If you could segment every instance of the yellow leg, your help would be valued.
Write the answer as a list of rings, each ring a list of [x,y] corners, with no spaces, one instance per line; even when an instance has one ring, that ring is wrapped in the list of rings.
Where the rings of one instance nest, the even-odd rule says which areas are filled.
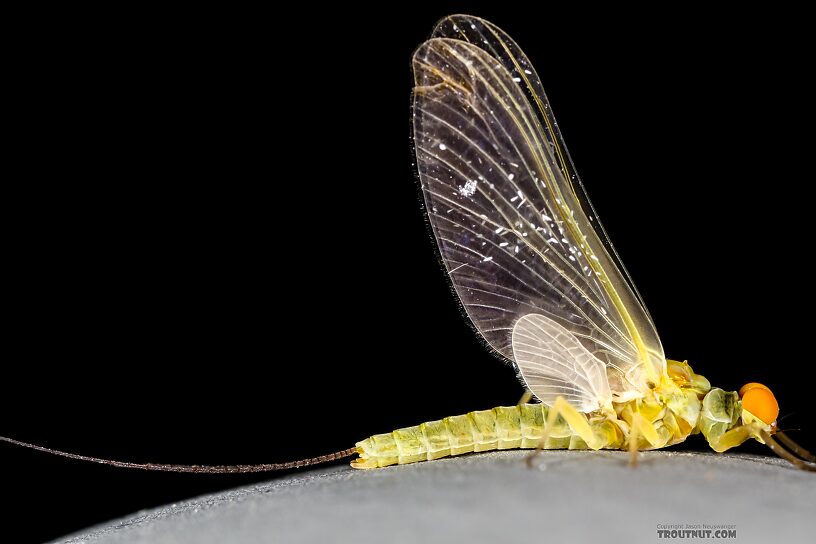
[[[597,450],[606,445],[596,437],[585,415],[571,405],[563,397],[558,397],[549,411],[542,435],[535,450],[527,457],[527,462],[528,466],[532,466],[533,461],[543,448],[549,436],[549,431],[555,424],[559,415],[563,417],[573,432],[581,438],[592,449]]]
[[[533,398],[533,394],[532,393],[529,389],[525,389],[524,393],[523,394],[519,400],[517,404],[521,405],[522,404],[526,404]]]
[[[635,412],[632,418],[632,423],[629,436],[629,450],[630,454],[629,465],[633,468],[637,466],[638,458],[638,442],[641,435],[653,447],[660,439],[653,425],[639,413]]]
[[[638,448],[637,444],[639,439],[640,424],[635,424],[635,419],[642,416],[636,413],[633,418],[632,426],[630,426],[629,439],[629,467],[635,468],[638,463]]]

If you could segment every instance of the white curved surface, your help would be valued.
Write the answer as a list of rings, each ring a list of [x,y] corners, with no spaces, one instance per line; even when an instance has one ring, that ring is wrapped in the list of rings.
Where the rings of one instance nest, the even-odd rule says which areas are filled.
[[[816,532],[816,474],[795,470],[781,460],[757,456],[662,452],[641,452],[641,463],[635,471],[627,467],[625,452],[548,451],[541,455],[538,468],[528,469],[524,463],[525,451],[489,453],[368,471],[339,466],[305,472],[137,514],[74,535],[59,542],[179,544],[283,542],[430,543],[523,541],[538,542],[672,542],[680,538],[658,538],[658,524],[735,524],[738,537],[724,542],[811,542]]]

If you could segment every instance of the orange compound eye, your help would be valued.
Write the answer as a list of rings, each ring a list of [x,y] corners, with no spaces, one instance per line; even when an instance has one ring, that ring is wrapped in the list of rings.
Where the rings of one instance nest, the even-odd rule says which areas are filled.
[[[769,425],[776,421],[779,413],[779,409],[778,404],[773,394],[768,387],[758,383],[748,383],[740,389],[739,394],[742,400],[742,407],[750,413]]]
[[[763,389],[770,392],[770,389],[766,386],[760,383],[754,382],[750,382],[741,387],[738,393],[740,398],[744,396],[747,391],[757,388]]]

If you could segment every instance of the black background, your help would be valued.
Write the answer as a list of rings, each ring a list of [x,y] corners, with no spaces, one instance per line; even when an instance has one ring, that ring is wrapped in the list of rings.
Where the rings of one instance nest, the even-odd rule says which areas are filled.
[[[751,380],[771,386],[786,416],[781,425],[813,448],[812,292],[810,183],[812,179],[813,114],[810,49],[792,13],[600,12],[586,7],[570,12],[532,11],[525,5],[486,8],[438,4],[433,8],[394,8],[391,13],[346,8],[306,13],[37,13],[19,17],[21,32],[6,73],[4,260],[4,353],[1,434],[85,454],[141,461],[211,464],[277,462],[341,450],[374,433],[445,416],[515,402],[522,391],[511,369],[493,360],[463,321],[439,269],[420,209],[409,150],[410,55],[442,15],[463,10],[488,18],[511,33],[537,67],[578,170],[613,241],[650,309],[669,357],[686,359],[715,385],[732,390]],[[18,542],[44,540],[137,510],[270,478],[266,475],[214,476],[146,473],[80,463],[0,444],[4,529],[24,531]],[[685,446],[705,450],[699,437]]]

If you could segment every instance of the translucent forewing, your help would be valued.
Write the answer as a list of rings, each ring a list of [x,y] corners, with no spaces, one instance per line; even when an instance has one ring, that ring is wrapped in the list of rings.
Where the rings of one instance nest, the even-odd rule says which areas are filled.
[[[553,149],[553,157],[565,180],[570,180],[571,189],[590,219],[590,223],[640,303],[647,319],[652,322],[647,309],[635,285],[609,239],[588,197],[566,146],[537,72],[525,54],[510,36],[491,22],[470,15],[456,14],[444,18],[439,21],[432,32],[432,37],[455,39],[472,43],[492,56],[509,72],[525,93],[539,119],[544,137]]]
[[[472,44],[450,39],[430,39],[415,52],[414,134],[418,168],[431,224],[450,278],[470,319],[487,342],[502,355],[513,360],[511,332],[515,323],[526,314],[539,314],[558,324],[579,340],[588,352],[609,367],[612,391],[620,396],[637,395],[652,372],[659,372],[663,363],[662,349],[647,315],[610,257],[581,206],[581,202],[554,157],[554,151],[528,99],[509,71],[496,59]]]
[[[568,187],[586,213],[589,222],[615,266],[610,276],[623,278],[636,300],[632,302],[640,307],[625,311],[632,320],[633,327],[640,332],[654,372],[647,373],[653,378],[665,370],[665,360],[659,337],[646,307],[633,281],[610,241],[588,197],[570,156],[536,70],[523,51],[509,35],[492,23],[480,18],[463,14],[456,14],[441,19],[435,27],[431,37],[450,38],[472,43],[492,56],[510,73],[513,79],[523,90],[539,120],[543,138],[552,148],[552,156]],[[622,376],[612,376],[615,381]],[[624,294],[624,306],[628,302]]]

